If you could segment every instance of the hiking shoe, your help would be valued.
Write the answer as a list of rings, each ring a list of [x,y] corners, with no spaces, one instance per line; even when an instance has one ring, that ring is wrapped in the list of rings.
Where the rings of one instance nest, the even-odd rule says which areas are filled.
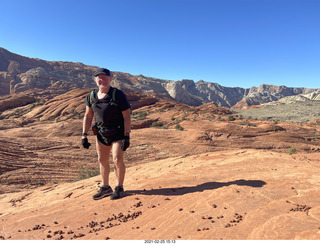
[[[94,200],[98,200],[111,195],[113,191],[111,187],[109,186],[105,187],[107,186],[102,186],[97,194],[96,193],[93,197]]]
[[[116,186],[115,189],[115,191],[111,194],[110,199],[113,200],[118,199],[124,196],[125,193],[123,187],[119,186]]]

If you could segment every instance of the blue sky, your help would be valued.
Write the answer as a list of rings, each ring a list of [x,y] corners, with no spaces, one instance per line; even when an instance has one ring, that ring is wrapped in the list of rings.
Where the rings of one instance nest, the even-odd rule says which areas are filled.
[[[125,72],[135,75],[141,74],[146,76],[171,80],[191,79],[195,81],[201,80],[218,83],[223,86],[246,88],[263,84],[284,85],[292,87],[320,88],[320,0],[115,0],[0,0],[0,46],[10,51],[24,56],[52,61],[68,61],[109,68],[110,70]]]

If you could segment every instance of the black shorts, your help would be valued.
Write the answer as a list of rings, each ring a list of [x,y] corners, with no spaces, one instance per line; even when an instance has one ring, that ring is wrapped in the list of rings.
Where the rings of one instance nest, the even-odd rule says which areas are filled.
[[[99,133],[98,132],[97,137],[98,141],[107,146],[111,146],[113,142],[114,142],[125,139],[124,132],[124,130],[120,130],[119,133],[116,134],[112,136],[105,137],[103,136]]]

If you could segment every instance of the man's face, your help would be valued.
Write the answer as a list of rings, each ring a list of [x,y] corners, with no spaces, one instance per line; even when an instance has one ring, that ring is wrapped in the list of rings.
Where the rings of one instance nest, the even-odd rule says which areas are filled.
[[[106,88],[110,86],[111,79],[112,78],[104,74],[100,74],[98,75],[97,75],[94,79],[98,87],[106,87]]]

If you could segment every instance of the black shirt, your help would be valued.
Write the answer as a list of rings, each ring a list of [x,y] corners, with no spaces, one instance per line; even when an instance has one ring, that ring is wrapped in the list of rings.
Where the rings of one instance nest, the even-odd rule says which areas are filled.
[[[99,100],[97,94],[99,89],[94,89],[91,96],[91,92],[86,96],[85,101],[85,105],[93,109],[95,116],[95,122],[97,126],[110,127],[115,126],[119,126],[124,127],[124,120],[122,112],[130,108],[131,107],[129,103],[125,94],[121,90],[111,87],[105,97]],[[115,96],[115,101],[112,101],[113,89],[116,89]]]

